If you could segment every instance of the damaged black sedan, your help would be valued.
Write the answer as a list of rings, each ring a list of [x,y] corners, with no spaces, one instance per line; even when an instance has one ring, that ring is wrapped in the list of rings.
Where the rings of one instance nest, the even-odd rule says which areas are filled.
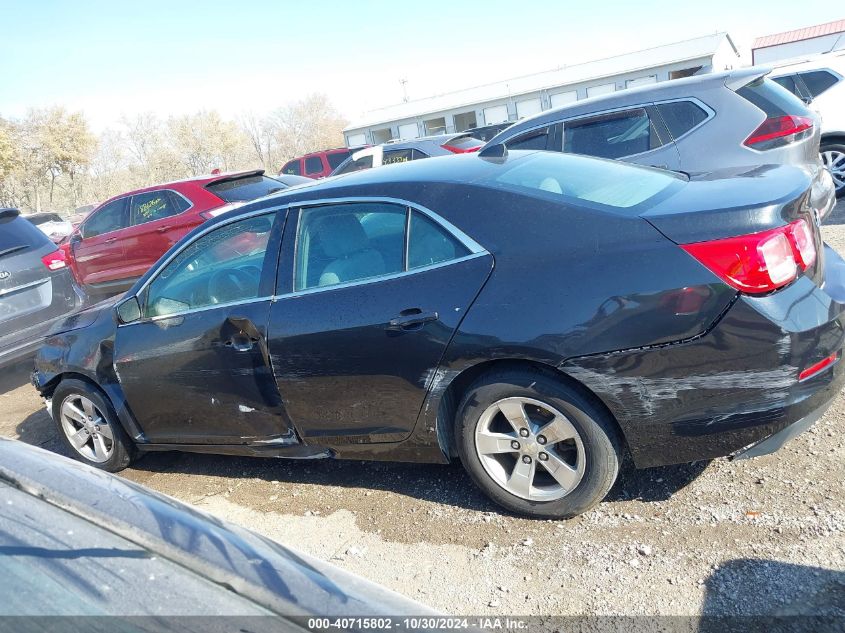
[[[843,262],[821,239],[807,175],[792,167],[765,167],[693,180],[663,171],[584,157],[542,152],[501,152],[434,159],[362,172],[255,201],[197,228],[166,254],[123,298],[75,315],[40,349],[33,378],[70,452],[89,464],[116,472],[142,452],[168,450],[297,458],[342,458],[442,462],[459,458],[483,492],[510,510],[536,516],[571,517],[599,503],[612,487],[626,453],[638,468],[724,456],[745,457],[772,452],[819,417],[843,385]]]

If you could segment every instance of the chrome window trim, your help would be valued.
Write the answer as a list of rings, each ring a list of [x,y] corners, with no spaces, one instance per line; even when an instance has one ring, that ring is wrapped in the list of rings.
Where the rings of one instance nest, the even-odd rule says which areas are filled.
[[[449,233],[471,252],[468,255],[443,262],[390,274],[326,286],[238,301],[199,307],[172,314],[149,317],[144,317],[131,323],[117,325],[123,327],[148,322],[174,318],[221,307],[228,307],[269,300],[273,302],[283,299],[355,286],[374,283],[416,274],[466,261],[490,254],[481,245],[455,226],[426,207],[401,199],[388,197],[351,196],[340,198],[322,198],[283,204],[277,207],[265,208],[242,213],[210,226],[205,227],[180,249],[158,263],[148,278],[132,296],[140,299],[148,287],[175,258],[194,243],[212,231],[242,220],[263,215],[275,215],[281,211],[292,210],[300,211],[307,207],[325,206],[331,204],[378,202],[390,203],[402,206],[410,218],[409,209],[421,212]],[[296,271],[295,261],[297,244],[294,246],[294,276]],[[297,243],[299,230],[299,218],[297,218]]]
[[[487,252],[484,248],[474,240],[452,224],[429,209],[406,200],[389,197],[359,197],[354,196],[334,199],[321,199],[293,204],[289,206],[297,209],[298,213],[297,217],[293,259],[293,269],[291,273],[291,286],[294,292],[301,293],[323,288],[308,288],[301,290],[296,290],[296,286],[298,267],[299,242],[301,235],[301,216],[303,210],[313,208],[346,204],[379,203],[390,204],[404,208],[406,216],[406,227],[404,239],[405,252],[403,264],[404,270],[399,273],[393,273],[367,278],[369,282],[409,272],[407,256],[410,224],[410,218],[414,210],[418,211],[455,238],[473,255]],[[355,281],[323,287],[332,288],[358,283]],[[441,263],[446,264],[464,259],[457,258]]]
[[[144,323],[148,323],[177,318],[214,309],[246,305],[256,303],[267,301],[274,301],[275,297],[271,295],[260,297],[250,299],[240,300],[192,308],[180,312],[163,315],[158,315],[151,317],[143,317],[130,323],[121,324],[119,322],[117,328],[127,327]]]
[[[316,287],[274,295],[271,299],[275,302],[283,299],[294,298],[302,296],[352,287],[378,283],[396,279],[432,270],[449,266],[488,255],[486,251],[481,252],[471,253],[462,257],[441,262],[400,272],[382,275],[346,282],[325,286]]]

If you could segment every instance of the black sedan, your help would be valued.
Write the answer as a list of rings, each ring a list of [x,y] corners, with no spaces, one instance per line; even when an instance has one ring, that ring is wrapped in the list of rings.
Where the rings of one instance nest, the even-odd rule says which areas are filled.
[[[201,226],[169,251],[119,302],[75,315],[41,348],[33,377],[69,449],[80,459],[108,470],[124,469],[139,452],[167,450],[299,458],[327,457],[438,462],[459,458],[482,490],[507,509],[536,516],[571,517],[597,504],[610,490],[626,452],[637,467],[771,453],[821,414],[843,384],[843,261],[821,242],[816,210],[809,206],[810,179],[795,167],[775,166],[690,181],[671,172],[557,153],[507,151],[499,145],[482,154],[432,159],[358,173],[255,201]]]

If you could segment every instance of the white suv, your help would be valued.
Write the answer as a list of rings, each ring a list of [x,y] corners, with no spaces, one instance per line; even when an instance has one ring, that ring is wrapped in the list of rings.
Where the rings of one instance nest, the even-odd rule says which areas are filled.
[[[801,98],[822,116],[820,150],[823,163],[829,170],[834,180],[838,197],[845,195],[845,53],[840,52],[820,55],[809,60],[794,60],[780,63],[769,77]]]

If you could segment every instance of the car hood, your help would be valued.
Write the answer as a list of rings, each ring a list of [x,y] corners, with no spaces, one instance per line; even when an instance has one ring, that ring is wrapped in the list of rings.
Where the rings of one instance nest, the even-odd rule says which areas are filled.
[[[84,306],[80,309],[67,315],[64,319],[59,320],[51,329],[50,334],[54,335],[84,328],[93,324],[103,313],[112,309],[116,303],[120,301],[125,295],[121,294],[98,302]]]

